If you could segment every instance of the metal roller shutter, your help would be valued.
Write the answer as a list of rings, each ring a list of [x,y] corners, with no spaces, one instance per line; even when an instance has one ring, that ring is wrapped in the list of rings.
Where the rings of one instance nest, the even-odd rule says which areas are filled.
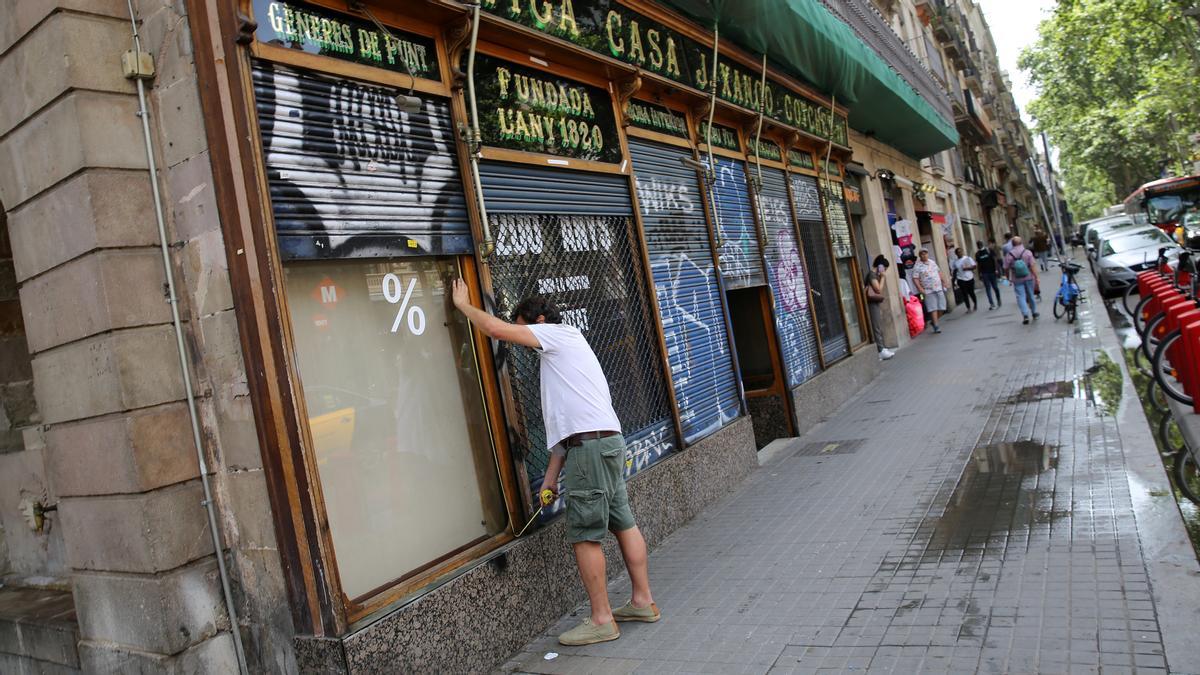
[[[716,206],[714,220],[722,245],[720,251],[720,269],[728,290],[765,284],[761,253],[745,171],[744,162],[716,157],[716,181],[713,187],[713,195]]]
[[[792,194],[804,250],[804,256],[813,291],[813,306],[825,361],[828,364],[848,354],[847,341],[838,300],[838,291],[828,244],[817,180],[805,175],[791,174]]]
[[[629,143],[651,267],[685,443],[691,443],[719,429],[738,416],[740,408],[739,388],[729,345],[720,280],[714,272],[712,252],[697,173],[679,160],[692,158],[691,153],[677,147],[631,138]]]
[[[285,259],[360,258],[463,253],[472,251],[471,235],[454,144],[454,130],[447,101],[424,95],[421,111],[410,113],[399,110],[391,89],[255,61],[253,65],[253,82],[274,218],[281,251]]]
[[[627,177],[503,163],[483,163],[480,168],[491,229],[497,249],[489,264],[497,309],[506,317],[520,300],[533,294],[546,297],[562,308],[564,321],[579,327],[600,359],[628,445],[626,476],[631,475],[677,447],[667,388],[663,380],[660,353],[649,302],[638,239],[634,234],[632,206]],[[516,441],[532,485],[539,485],[549,457],[541,415],[538,358],[532,349],[512,349],[501,359],[512,387],[516,419],[509,422],[519,431]]]
[[[818,373],[820,369],[819,350],[809,305],[809,283],[805,266],[800,256],[788,195],[786,177],[783,171],[764,168],[762,190],[760,197],[768,240],[765,252],[768,278],[774,299],[774,314],[781,351],[786,369],[789,387],[795,387]]]

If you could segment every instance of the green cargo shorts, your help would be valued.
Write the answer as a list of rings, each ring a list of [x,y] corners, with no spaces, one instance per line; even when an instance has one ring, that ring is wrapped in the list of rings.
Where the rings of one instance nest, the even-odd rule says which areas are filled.
[[[619,434],[605,438],[586,440],[579,446],[568,449],[565,464],[564,485],[566,489],[567,539],[569,543],[602,541],[607,531],[619,532],[635,527],[634,517],[630,508],[623,472],[626,448],[623,437]]]

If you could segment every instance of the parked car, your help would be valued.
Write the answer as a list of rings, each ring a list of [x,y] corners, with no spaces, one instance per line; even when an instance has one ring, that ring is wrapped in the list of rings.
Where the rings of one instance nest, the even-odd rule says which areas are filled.
[[[1089,266],[1094,275],[1098,272],[1095,263],[1098,257],[1099,244],[1102,239],[1115,233],[1132,231],[1136,228],[1145,227],[1136,225],[1133,221],[1123,216],[1108,218],[1090,224],[1085,233],[1085,254],[1088,258]]]
[[[1167,255],[1170,260],[1174,261],[1182,249],[1159,228],[1152,226],[1143,226],[1132,231],[1119,230],[1099,239],[1096,251],[1095,269],[1101,294],[1106,297],[1123,293],[1135,280],[1137,272],[1153,266],[1157,260],[1159,248],[1169,248]]]

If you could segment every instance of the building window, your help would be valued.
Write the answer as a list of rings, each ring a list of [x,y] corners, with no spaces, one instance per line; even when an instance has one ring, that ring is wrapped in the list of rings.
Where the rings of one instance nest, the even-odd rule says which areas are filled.
[[[353,261],[294,263],[285,267],[285,282],[297,362],[319,476],[343,590],[351,599],[364,598],[503,531],[507,524],[468,325],[450,303],[447,282],[460,275],[454,257],[386,261]]]

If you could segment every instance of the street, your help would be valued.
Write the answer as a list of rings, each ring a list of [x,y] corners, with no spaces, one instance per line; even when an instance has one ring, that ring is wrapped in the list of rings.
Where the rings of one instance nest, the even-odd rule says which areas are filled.
[[[1200,594],[1197,564],[1141,411],[1120,365],[1119,342],[1093,286],[1076,326],[1052,319],[1055,268],[1045,274],[1041,319],[1023,327],[1008,287],[1001,310],[965,314],[960,307],[945,321],[942,335],[926,334],[896,355],[874,382],[810,433],[760,452],[760,467],[733,496],[713,505],[650,554],[651,581],[663,619],[653,624],[622,624],[620,640],[586,647],[561,647],[554,637],[588,614],[582,605],[499,667],[504,671],[555,673],[685,672],[802,673],[824,672],[1159,673],[1200,671],[1200,654],[1190,634]],[[620,577],[609,588],[615,605],[628,598],[628,580]],[[1079,282],[1095,283],[1085,271]]]

